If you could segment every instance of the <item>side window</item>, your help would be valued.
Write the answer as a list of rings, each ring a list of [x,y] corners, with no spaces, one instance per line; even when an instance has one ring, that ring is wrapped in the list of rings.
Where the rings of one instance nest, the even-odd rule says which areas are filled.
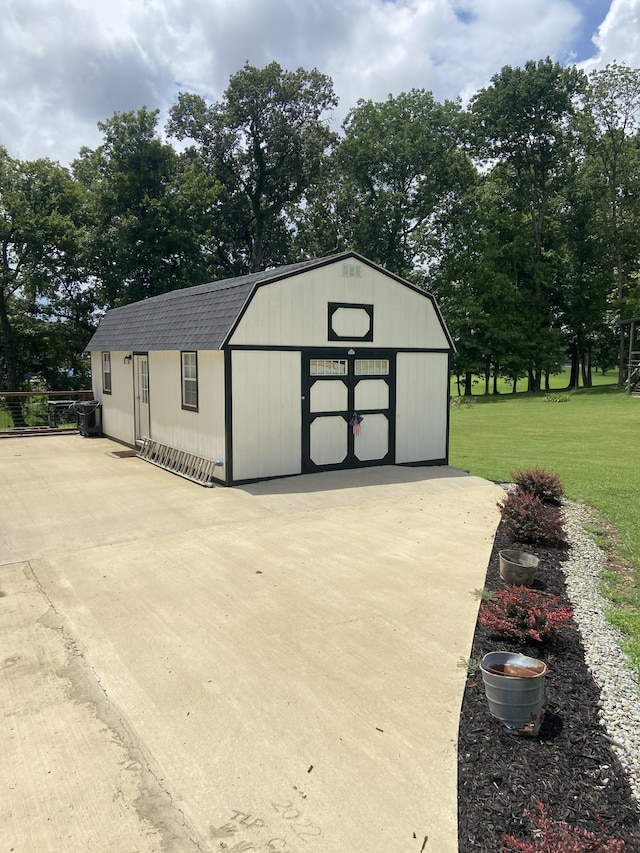
[[[111,361],[110,352],[102,352],[102,381],[103,393],[107,394],[111,394],[112,390],[111,373]]]
[[[198,411],[198,387],[197,364],[197,352],[181,352],[181,359],[182,404],[183,409]]]

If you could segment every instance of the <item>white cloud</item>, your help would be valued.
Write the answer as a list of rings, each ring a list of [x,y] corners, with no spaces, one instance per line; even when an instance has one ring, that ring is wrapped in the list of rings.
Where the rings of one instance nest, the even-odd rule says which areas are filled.
[[[598,29],[593,39],[597,52],[593,59],[582,63],[582,67],[588,72],[592,70],[600,69],[613,62],[623,63],[631,67],[640,67],[640,0],[613,0],[608,13]]]
[[[55,0],[6,0],[0,37],[0,140],[14,155],[26,158],[46,156],[68,163],[83,145],[96,146],[101,140],[96,124],[117,111],[160,107],[164,116],[179,91],[195,91],[212,101],[220,97],[231,75],[247,61],[259,67],[274,59],[287,68],[314,67],[331,76],[341,103],[335,119],[338,123],[359,98],[379,100],[414,87],[432,90],[437,98],[469,97],[505,64],[517,65],[549,55],[561,62],[570,61],[585,9],[595,0],[268,0]],[[638,0],[614,0],[598,34],[598,63],[617,58],[640,66]]]

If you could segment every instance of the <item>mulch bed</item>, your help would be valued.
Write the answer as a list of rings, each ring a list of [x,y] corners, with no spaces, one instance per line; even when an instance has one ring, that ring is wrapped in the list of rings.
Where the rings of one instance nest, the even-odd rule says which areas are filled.
[[[497,853],[503,849],[503,833],[508,833],[522,840],[531,839],[531,824],[522,816],[525,809],[536,813],[538,801],[544,803],[548,816],[602,835],[627,838],[639,831],[640,811],[631,794],[627,778],[597,718],[599,691],[586,665],[581,637],[576,627],[559,629],[553,638],[542,645],[533,642],[525,644],[495,634],[477,624],[471,656],[477,662],[486,653],[499,650],[518,651],[546,662],[550,673],[545,680],[545,717],[537,739],[515,736],[490,716],[479,669],[468,674],[461,712],[458,747],[458,785],[459,853],[474,851]],[[508,547],[533,552],[541,558],[534,588],[558,596],[570,606],[560,565],[568,552],[514,544],[502,523],[498,529],[487,573],[486,588],[493,590],[500,586],[498,551]],[[636,852],[640,847],[633,843],[624,848]]]

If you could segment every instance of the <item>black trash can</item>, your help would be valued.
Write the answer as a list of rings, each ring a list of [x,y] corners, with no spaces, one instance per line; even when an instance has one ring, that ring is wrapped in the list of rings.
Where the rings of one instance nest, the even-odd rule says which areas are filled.
[[[95,400],[90,401],[85,401],[76,403],[76,421],[79,434],[84,437],[101,436],[101,404]]]

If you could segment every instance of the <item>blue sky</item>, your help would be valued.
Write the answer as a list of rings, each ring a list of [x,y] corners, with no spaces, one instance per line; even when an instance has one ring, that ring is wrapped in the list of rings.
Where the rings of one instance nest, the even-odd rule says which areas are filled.
[[[437,98],[468,98],[506,64],[516,66],[548,55],[564,64],[578,63],[589,72],[615,60],[640,68],[640,0],[54,0],[4,0],[0,45],[0,142],[13,155],[27,160],[43,156],[67,164],[84,144],[94,148],[102,139],[96,123],[119,111],[159,107],[163,118],[180,90],[196,92],[213,101],[221,96],[232,74],[248,61],[259,67],[275,59],[285,68],[315,67],[332,77],[340,103],[332,119],[336,129],[359,98],[378,100],[415,87],[431,90]]]
[[[604,12],[608,11],[610,7],[610,3],[605,0],[582,0],[575,4],[582,14],[582,21],[575,39],[574,46],[577,62],[588,60],[594,56],[594,49],[593,36],[597,31],[605,16]]]

